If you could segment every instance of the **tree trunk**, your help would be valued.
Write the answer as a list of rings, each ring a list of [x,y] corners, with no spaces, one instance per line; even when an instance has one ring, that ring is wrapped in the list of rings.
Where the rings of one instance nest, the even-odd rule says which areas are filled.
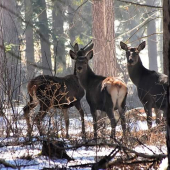
[[[155,20],[152,20],[148,23],[147,28],[147,33],[148,37],[147,40],[148,44],[148,48],[149,64],[149,69],[153,70],[158,71],[157,56],[157,43],[156,34],[153,33],[156,33],[156,25]],[[153,5],[154,3],[154,2],[150,0],[150,1],[147,2],[148,5]],[[150,11],[149,15],[152,15],[152,12]],[[155,35],[152,35],[153,34]]]
[[[164,67],[164,73],[168,75],[169,77],[169,82],[170,84],[170,59],[169,61],[170,55],[170,26],[169,28],[170,22],[170,15],[169,11],[170,7],[170,0],[164,0],[163,3],[163,49]],[[170,85],[169,85],[167,95],[167,127],[167,141],[168,159],[168,170],[170,170]]]
[[[74,22],[75,22],[74,19],[74,14],[73,16],[74,13],[73,2],[69,0],[67,0],[67,3],[68,9],[67,9],[69,14],[67,18],[68,18],[69,30],[68,34],[69,33],[70,42],[73,43],[75,42],[76,32],[77,29]]]
[[[168,58],[170,55],[169,47],[170,45],[170,30],[169,26],[170,22],[169,10],[170,8],[170,0],[164,0],[163,3],[163,44],[164,42],[163,47],[163,60],[164,72],[167,76],[168,74],[168,68],[169,58]]]
[[[21,76],[20,78],[21,72],[21,63],[19,51],[18,29],[17,18],[9,11],[12,11],[17,14],[16,3],[16,1],[11,0],[5,1],[7,0],[1,0],[0,2],[2,6],[6,7],[0,9],[1,32],[0,30],[1,34],[2,37],[0,38],[2,51],[1,52],[1,61],[0,65],[1,73],[1,78],[0,82],[1,90],[1,98],[3,98],[11,104],[12,100],[20,100],[20,92]],[[3,51],[7,50],[6,51],[6,52]]]
[[[5,74],[3,65],[4,65],[5,48],[4,44],[3,35],[3,17],[4,9],[0,8],[0,38],[1,36],[0,41],[0,86],[5,87],[3,86],[4,84],[4,80],[3,75]],[[0,92],[0,98],[1,96],[0,104],[1,109],[3,106],[3,100],[5,100],[5,93],[3,89],[1,89]],[[4,3],[2,0],[0,3],[2,5],[4,5]]]
[[[28,80],[32,79],[35,73],[35,67],[31,65],[34,64],[35,60],[34,62],[34,48],[33,31],[32,22],[33,12],[32,5],[32,1],[30,0],[24,0],[25,4],[25,20],[28,24],[27,23],[25,32],[26,40],[26,51],[27,67],[27,80]],[[31,24],[29,24],[30,22]]]
[[[159,53],[160,59],[160,68],[162,73],[163,71],[163,35],[160,35],[159,41],[157,42],[159,42],[159,46],[158,51],[160,51],[160,55]],[[160,27],[160,31],[158,32],[163,32],[163,21],[161,18]]]
[[[114,1],[112,0],[101,0],[99,1],[93,1],[93,32],[94,40],[93,38],[94,46],[94,57],[93,64],[94,72],[101,75],[106,76],[116,76],[116,63],[115,50],[114,21]]]
[[[93,14],[93,35],[94,49],[93,68],[95,73],[101,75],[108,77],[106,76],[116,76],[117,72],[116,67],[115,44],[114,27],[114,1],[112,0],[104,0],[96,1],[94,0],[93,3],[93,10],[92,8]],[[106,113],[105,112],[101,112],[101,114],[98,110],[96,117],[97,115],[97,120],[106,117]],[[101,121],[101,124],[103,124],[103,121]],[[106,125],[106,122],[104,122],[104,125]]]
[[[56,67],[56,64],[55,64],[56,68],[54,68],[55,73],[56,73],[57,66],[60,66],[61,68],[61,65],[64,71],[66,69],[66,65],[65,50],[65,46],[64,44],[65,42],[63,37],[64,33],[64,27],[63,29],[64,21],[64,13],[62,12],[63,4],[65,2],[58,1],[54,1],[53,4],[53,9],[52,13],[53,23],[52,22],[53,28],[53,39],[54,51],[55,63],[58,63]]]
[[[67,18],[68,19],[69,31],[68,33],[70,41],[71,44],[74,45],[73,43],[75,43],[76,33],[76,32],[78,33],[75,22],[74,19],[75,21],[74,17],[75,18],[73,14],[74,14],[73,1],[67,0],[67,3],[68,9],[67,9],[69,14]],[[72,66],[72,70],[74,70],[74,62],[73,60],[69,61],[73,64],[71,64]]]
[[[52,71],[51,56],[50,48],[49,35],[48,23],[47,19],[46,4],[45,0],[37,0],[37,3],[41,9],[40,11],[42,11],[38,14],[39,24],[40,37],[41,47],[42,63],[43,70],[43,74],[46,75],[52,75]]]
[[[148,48],[149,64],[149,69],[152,70],[158,71],[157,56],[157,44],[156,35],[149,36],[152,34],[157,32],[156,31],[155,21],[153,20],[152,22],[151,20],[149,24],[148,22],[147,30],[147,34],[149,37],[147,38]]]

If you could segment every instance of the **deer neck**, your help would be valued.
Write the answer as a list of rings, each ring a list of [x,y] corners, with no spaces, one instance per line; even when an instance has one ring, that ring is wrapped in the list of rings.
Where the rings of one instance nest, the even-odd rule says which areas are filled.
[[[87,70],[83,73],[81,75],[81,72],[78,76],[79,81],[82,86],[86,91],[88,87],[89,82],[90,84],[91,79],[95,74],[94,73],[91,69],[89,65],[88,64]]]
[[[72,73],[76,76],[77,75],[76,72],[76,66],[74,66],[74,73]]]
[[[138,62],[134,65],[127,65],[129,76],[133,83],[137,86],[138,86],[140,80],[142,75],[145,71],[146,69],[143,65],[141,61],[140,56]]]

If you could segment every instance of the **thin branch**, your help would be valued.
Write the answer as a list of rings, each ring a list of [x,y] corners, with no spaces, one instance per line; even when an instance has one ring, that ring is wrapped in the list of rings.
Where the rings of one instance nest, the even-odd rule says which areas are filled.
[[[116,1],[126,3],[139,6],[144,7],[156,8],[160,9],[164,8],[161,6],[157,6],[151,5],[143,4],[132,2],[122,0],[118,0]]]
[[[79,5],[75,11],[74,9],[74,13],[76,13],[82,6],[86,4],[89,0],[87,0],[81,4],[80,3],[80,7]],[[67,11],[67,14],[71,14],[73,13],[68,13]],[[69,7],[71,7],[70,4]],[[61,3],[61,2],[60,1],[60,3]],[[73,11],[73,8],[72,9]]]
[[[39,69],[49,70],[49,68],[41,66],[36,65],[38,64],[32,63],[31,62],[27,60],[26,63],[30,65]],[[16,55],[15,53],[11,51],[7,51],[6,53],[8,53],[14,57],[19,60],[22,60],[20,56]],[[1,45],[0,44],[0,49],[6,50],[5,49],[5,47]],[[55,71],[53,69],[50,71]]]
[[[21,16],[13,11],[14,10],[9,9],[5,6],[1,4],[0,3],[0,7],[9,12],[15,16],[23,22],[28,26],[28,25],[35,29],[35,31],[48,45],[49,43],[49,42],[43,35],[39,30],[37,30],[35,26],[28,21],[24,20]]]
[[[159,32],[161,33],[154,33],[149,35],[143,36],[133,41],[129,42],[130,44],[145,38],[147,38],[153,35],[158,34],[163,34],[163,32]]]
[[[116,39],[121,36],[128,34],[135,30],[137,30],[135,33],[139,31],[143,26],[147,24],[153,20],[157,19],[155,18],[159,18],[161,17],[156,17],[152,19],[151,20],[151,15],[150,17],[146,19],[141,23],[132,29],[124,33],[122,33],[122,34],[117,36]],[[134,34],[130,37],[131,38]],[[128,40],[129,40],[129,39],[128,38]]]
[[[75,11],[75,12],[79,10],[79,8],[81,8],[84,4],[88,2],[88,0],[87,0],[81,4]]]

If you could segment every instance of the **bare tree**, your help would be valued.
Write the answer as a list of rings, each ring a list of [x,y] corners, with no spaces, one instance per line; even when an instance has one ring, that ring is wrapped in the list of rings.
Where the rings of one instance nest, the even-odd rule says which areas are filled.
[[[53,1],[52,19],[53,19],[52,25],[53,27],[53,43],[54,49],[55,65],[54,70],[56,74],[57,65],[56,67],[57,63],[62,66],[63,70],[67,69],[66,68],[65,50],[64,42],[65,43],[63,36],[64,34],[64,13],[63,9],[64,5],[64,1],[60,1],[61,0],[57,1]]]
[[[0,29],[1,35],[0,39],[1,45],[1,61],[0,65],[1,73],[1,78],[0,82],[1,86],[1,94],[3,93],[2,97],[7,96],[9,96],[4,100],[9,100],[11,101],[12,99],[19,100],[18,96],[19,92],[20,83],[21,83],[20,73],[20,69],[21,65],[19,55],[19,49],[18,28],[17,17],[10,12],[8,11],[14,11],[12,12],[17,13],[16,5],[16,1],[11,0],[5,1],[7,0],[1,0],[0,4],[4,6],[4,8],[0,8],[1,13],[0,14],[1,27]]]
[[[36,0],[37,5],[38,4],[37,8],[41,8],[40,9],[37,14],[38,15],[39,23],[40,38],[41,46],[42,63],[42,66],[46,69],[43,69],[43,74],[46,74],[51,75],[52,73],[51,54],[50,48],[49,35],[49,31],[47,18],[46,5],[46,1],[44,0]]]
[[[31,65],[34,64],[35,60],[34,62],[34,44],[33,33],[33,29],[32,24],[28,24],[31,23],[32,23],[33,12],[32,5],[32,0],[24,0],[25,4],[25,19],[26,23],[29,23],[27,24],[26,25],[25,31],[26,43],[26,51],[27,67],[27,78],[28,80],[32,78],[34,74],[35,70],[34,66]]]

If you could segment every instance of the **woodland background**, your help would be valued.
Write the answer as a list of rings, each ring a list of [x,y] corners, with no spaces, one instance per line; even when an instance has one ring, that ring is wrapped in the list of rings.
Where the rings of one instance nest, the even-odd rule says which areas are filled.
[[[136,88],[131,82],[128,75],[126,67],[126,60],[124,51],[120,50],[119,44],[121,40],[131,46],[137,47],[142,41],[146,41],[147,47],[141,54],[141,58],[144,64],[147,68],[168,74],[169,54],[170,30],[167,28],[170,21],[168,12],[169,0],[165,1],[163,7],[163,1],[159,0],[126,0],[128,1],[120,0],[1,0],[0,3],[0,108],[2,120],[1,133],[2,139],[12,137],[25,136],[21,128],[18,124],[22,116],[21,111],[16,110],[17,106],[22,106],[28,101],[27,86],[28,82],[34,77],[41,74],[47,74],[61,77],[73,73],[74,67],[74,63],[71,59],[68,52],[76,42],[84,47],[89,41],[93,40],[94,44],[94,56],[93,60],[90,64],[96,74],[107,76],[121,76],[129,87],[129,92],[127,102],[127,106],[128,110],[134,109],[142,106],[137,96]],[[166,142],[165,133],[159,134],[159,129],[156,129],[155,135],[148,143],[148,139],[143,139],[152,133],[144,131],[135,134],[141,143],[158,145],[154,143],[158,138],[157,137],[161,138],[160,142],[165,146]],[[82,104],[87,116],[90,116],[88,105],[84,97]],[[70,117],[74,118],[78,115],[73,108],[70,112]],[[156,167],[155,162],[160,162],[156,159],[152,165]],[[5,112],[10,108],[10,113]]]

